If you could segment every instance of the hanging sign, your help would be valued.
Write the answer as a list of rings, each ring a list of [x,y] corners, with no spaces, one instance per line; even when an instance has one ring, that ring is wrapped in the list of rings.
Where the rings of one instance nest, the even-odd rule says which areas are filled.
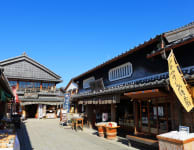
[[[193,107],[193,102],[191,94],[190,94],[188,86],[185,79],[184,80],[183,74],[178,64],[174,55],[173,51],[172,50],[169,56],[168,55],[168,60],[169,76],[170,84],[179,100],[183,106],[186,110],[188,113]]]

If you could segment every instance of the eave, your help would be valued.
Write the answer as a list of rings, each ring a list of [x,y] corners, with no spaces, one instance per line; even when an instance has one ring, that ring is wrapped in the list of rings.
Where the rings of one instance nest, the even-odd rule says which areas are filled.
[[[148,60],[149,59],[158,55],[164,54],[163,53],[172,50],[170,49],[175,49],[185,45],[188,44],[192,43],[193,41],[194,43],[194,35],[190,35],[189,37],[186,37],[183,39],[178,40],[168,45],[167,45],[163,48],[156,50],[156,52],[152,53],[147,55]]]
[[[163,72],[165,73],[162,73],[146,77],[134,80],[129,81],[122,84],[110,87],[107,87],[103,90],[98,91],[94,92],[81,93],[73,95],[72,96],[71,98],[74,100],[74,99],[78,99],[91,97],[104,95],[111,94],[118,94],[118,93],[122,94],[126,92],[130,92],[139,90],[143,90],[148,89],[165,87],[169,86],[169,79],[168,72]],[[182,68],[182,71],[186,80],[190,80],[194,79],[194,66],[192,66],[188,67]]]

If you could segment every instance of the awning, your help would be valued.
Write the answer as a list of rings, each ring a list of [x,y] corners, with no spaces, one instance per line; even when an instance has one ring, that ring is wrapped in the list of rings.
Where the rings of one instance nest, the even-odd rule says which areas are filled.
[[[107,96],[99,97],[94,97],[89,99],[88,97],[88,99],[80,100],[79,99],[78,104],[113,104],[120,103],[120,95],[111,95]]]
[[[12,98],[12,96],[6,92],[4,90],[0,89],[0,100],[3,101],[7,101]]]
[[[148,90],[138,91],[125,93],[124,95],[134,99],[141,99],[148,98],[163,97],[168,96],[168,94],[164,92],[159,90],[160,89],[151,89],[153,90]]]
[[[0,90],[1,94],[0,92],[1,97],[1,101],[4,101],[4,103],[7,99],[5,92],[2,90]]]
[[[62,105],[64,103],[62,102],[21,102],[20,104],[23,106],[27,105],[38,104],[52,105]]]

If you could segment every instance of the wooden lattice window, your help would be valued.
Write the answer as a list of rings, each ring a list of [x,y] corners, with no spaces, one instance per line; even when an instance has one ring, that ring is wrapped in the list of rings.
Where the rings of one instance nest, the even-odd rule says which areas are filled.
[[[128,77],[129,77],[131,76],[133,71],[132,68],[132,64],[129,62],[128,62],[124,64],[111,69],[109,72],[109,80],[112,81],[118,80],[121,79]]]

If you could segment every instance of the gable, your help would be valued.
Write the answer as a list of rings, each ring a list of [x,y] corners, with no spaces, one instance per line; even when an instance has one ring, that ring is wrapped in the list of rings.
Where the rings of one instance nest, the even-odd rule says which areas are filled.
[[[69,92],[67,91],[73,90],[78,88],[77,84],[73,82],[71,82],[71,83],[67,89],[66,91]]]
[[[5,75],[9,78],[20,78],[24,79],[41,80],[54,80],[58,79],[41,68],[30,62],[24,59],[24,60],[19,61],[10,63],[8,64],[3,65],[4,69],[4,71]]]

